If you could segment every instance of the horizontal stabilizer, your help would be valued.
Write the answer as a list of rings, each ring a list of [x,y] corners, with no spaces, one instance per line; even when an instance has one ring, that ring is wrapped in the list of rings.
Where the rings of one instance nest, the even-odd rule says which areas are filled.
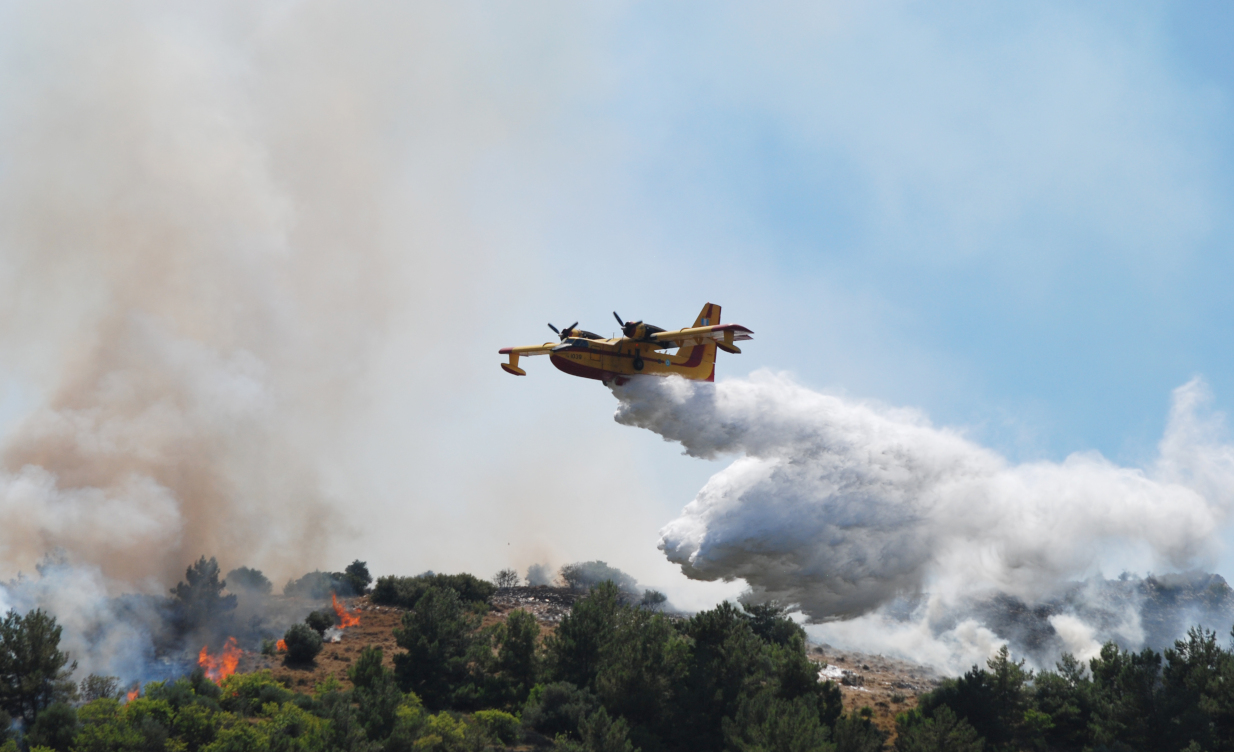
[[[556,347],[556,343],[546,343],[542,345],[510,347],[501,348],[498,354],[509,355],[509,362],[501,364],[503,370],[514,375],[523,376],[527,374],[518,364],[520,356],[532,356],[548,354]]]
[[[715,343],[719,348],[732,353],[741,353],[740,349],[733,345],[733,341],[751,340],[753,332],[740,324],[725,324],[695,327],[658,333],[651,338],[661,347],[684,347],[710,343]]]

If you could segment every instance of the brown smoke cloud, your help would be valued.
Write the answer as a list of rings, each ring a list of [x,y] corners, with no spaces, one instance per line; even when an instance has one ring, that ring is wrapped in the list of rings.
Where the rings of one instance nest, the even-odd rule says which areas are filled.
[[[0,564],[9,576],[58,548],[115,580],[163,586],[201,553],[218,555],[225,565],[251,564],[280,577],[320,565],[322,546],[347,529],[320,474],[347,433],[347,417],[365,402],[368,366],[385,345],[392,320],[467,321],[467,299],[445,291],[483,287],[485,249],[459,228],[469,166],[486,150],[534,120],[552,86],[531,99],[493,73],[502,69],[500,54],[486,51],[485,23],[464,33],[467,8],[373,5],[360,15],[339,3],[304,2],[254,6],[239,3],[173,8],[151,3],[30,5],[5,11],[0,78],[6,93],[0,112],[0,343],[10,375],[36,387],[42,403],[7,436],[0,479]],[[440,335],[429,327],[419,342],[429,349]]]

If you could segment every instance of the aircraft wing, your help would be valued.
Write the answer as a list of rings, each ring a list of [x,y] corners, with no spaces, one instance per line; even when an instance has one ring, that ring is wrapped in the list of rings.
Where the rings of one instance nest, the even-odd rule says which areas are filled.
[[[722,324],[655,333],[650,339],[660,344],[660,348],[693,346],[713,342],[721,349],[733,353],[742,352],[733,343],[734,341],[751,340],[753,332],[744,326],[737,324]]]
[[[517,354],[521,356],[532,356],[549,354],[554,348],[558,346],[557,343],[546,343],[542,345],[536,345],[509,347],[501,348],[498,354]]]
[[[498,354],[509,355],[509,362],[501,363],[502,368],[507,372],[516,375],[526,375],[525,371],[517,365],[520,356],[532,356],[549,354],[559,344],[550,342],[539,345],[509,347],[501,348]]]

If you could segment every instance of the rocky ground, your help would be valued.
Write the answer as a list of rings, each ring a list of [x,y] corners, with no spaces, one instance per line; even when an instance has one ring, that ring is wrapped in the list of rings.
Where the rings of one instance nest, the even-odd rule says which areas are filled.
[[[840,650],[824,645],[811,645],[809,656],[820,664],[820,679],[835,681],[840,686],[845,712],[858,712],[867,707],[871,709],[873,721],[888,734],[894,734],[895,714],[917,707],[917,697],[936,688],[942,677],[931,669],[917,664],[880,655]]]
[[[512,587],[500,589],[490,600],[495,610],[504,613],[516,608],[520,608],[533,614],[542,627],[559,623],[563,617],[569,613],[573,605],[583,594],[559,588],[539,587]]]

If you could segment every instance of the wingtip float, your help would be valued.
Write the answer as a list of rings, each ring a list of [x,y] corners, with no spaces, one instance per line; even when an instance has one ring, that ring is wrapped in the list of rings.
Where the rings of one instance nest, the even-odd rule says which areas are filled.
[[[721,306],[709,303],[704,306],[692,327],[669,331],[640,321],[623,321],[615,311],[614,316],[622,328],[623,336],[607,339],[577,328],[578,322],[562,329],[548,325],[559,337],[559,343],[501,348],[498,353],[509,357],[501,366],[507,373],[525,377],[526,371],[519,366],[519,358],[548,354],[554,366],[566,374],[620,384],[633,375],[678,375],[688,379],[714,381],[716,350],[722,350],[735,354],[742,352],[733,342],[752,339],[753,332],[740,324],[720,324]],[[665,352],[676,348],[676,353]]]

